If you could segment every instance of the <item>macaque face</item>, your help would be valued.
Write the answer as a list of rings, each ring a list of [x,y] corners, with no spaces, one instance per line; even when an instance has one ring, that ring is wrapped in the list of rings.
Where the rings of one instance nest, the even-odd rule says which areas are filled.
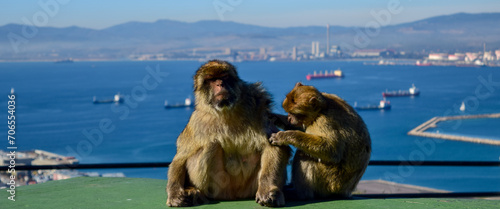
[[[217,109],[220,110],[224,108],[229,108],[233,106],[236,100],[235,85],[234,78],[225,73],[224,74],[218,75],[213,77],[211,76],[205,79],[206,84],[209,89],[208,93],[210,94],[209,96],[210,100],[210,104]]]
[[[288,93],[283,103],[283,107],[288,114],[288,120],[290,124],[294,126],[301,127],[308,124],[316,118],[319,111],[321,110],[319,106],[319,102],[318,98],[322,97],[320,93],[312,86],[305,86],[300,83],[297,83],[293,90]]]
[[[239,79],[235,67],[226,61],[214,60],[208,62],[200,67],[197,71],[194,77],[194,81],[195,97],[198,103],[204,103],[198,107],[208,108],[212,108],[217,111],[231,109],[237,103],[241,93],[241,88],[244,82]]]
[[[298,127],[302,127],[304,122],[307,118],[307,111],[304,111],[304,107],[303,109],[302,104],[303,103],[301,100],[300,95],[299,95],[295,93],[297,92],[292,90],[286,97],[283,103],[284,110],[288,112],[288,120],[291,125]]]
[[[288,113],[288,120],[290,124],[297,127],[301,127],[303,126],[303,122],[306,117],[307,116],[296,114]]]

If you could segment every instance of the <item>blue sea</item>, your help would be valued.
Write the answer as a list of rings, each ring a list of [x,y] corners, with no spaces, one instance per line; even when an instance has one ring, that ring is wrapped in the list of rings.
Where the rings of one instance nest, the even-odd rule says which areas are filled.
[[[114,62],[81,62],[56,64],[48,62],[0,63],[0,93],[4,111],[0,111],[0,118],[7,120],[7,97],[12,87],[16,90],[16,139],[18,150],[40,149],[64,155],[75,156],[83,163],[166,162],[172,161],[176,148],[175,141],[189,119],[192,109],[164,109],[164,101],[181,104],[187,96],[192,98],[192,77],[195,71],[202,63],[194,61],[159,61],[143,62],[118,61]],[[407,90],[414,83],[420,90],[422,95],[415,97],[391,98],[392,109],[384,111],[359,111],[370,131],[373,147],[372,160],[435,160],[458,161],[498,161],[500,157],[500,146],[407,136],[408,131],[435,116],[493,113],[500,112],[500,68],[482,68],[395,66],[381,66],[365,65],[361,62],[337,61],[316,61],[312,62],[244,62],[234,63],[241,78],[249,82],[262,82],[264,87],[274,96],[274,110],[282,114],[281,102],[297,81],[317,87],[320,91],[337,94],[351,104],[365,105],[376,104],[382,99],[381,92],[388,90]],[[381,179],[452,191],[470,192],[477,191],[498,191],[500,187],[500,167],[417,167],[409,165],[395,166],[369,166],[362,180]],[[443,124],[442,131],[455,134],[500,139],[500,119],[476,119],[459,123]],[[131,169],[97,170],[101,172],[124,172],[126,176],[165,179],[167,168],[152,169]],[[344,72],[345,78],[306,81],[305,76],[314,71],[338,69]],[[92,104],[93,97],[100,99],[111,99],[118,92],[129,100],[121,104]],[[0,137],[7,138],[7,124],[0,129]],[[466,112],[458,111],[462,102],[466,103]],[[7,140],[3,141],[0,149],[7,150]]]

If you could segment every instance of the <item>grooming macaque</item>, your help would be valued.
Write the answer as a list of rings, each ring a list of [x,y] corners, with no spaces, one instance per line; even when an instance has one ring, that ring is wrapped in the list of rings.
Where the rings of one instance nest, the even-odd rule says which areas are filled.
[[[276,129],[270,120],[270,109],[271,99],[267,92],[258,84],[250,84],[240,80],[234,66],[227,62],[216,60],[212,60],[201,66],[197,71],[194,77],[194,89],[196,105],[187,125],[177,139],[177,152],[169,167],[167,190],[168,195],[167,206],[188,206],[200,204],[210,199],[221,200],[231,200],[255,197],[258,204],[266,206],[284,206],[284,196],[281,190],[286,180],[286,166],[291,152],[288,147],[273,146],[268,142],[268,138]]]
[[[349,197],[361,178],[369,162],[371,150],[371,142],[369,133],[364,122],[351,106],[336,95],[319,92],[316,88],[297,83],[292,91],[288,93],[283,103],[283,107],[288,114],[288,119],[291,125],[303,128],[305,132],[293,130],[283,131],[273,134],[269,140],[274,145],[291,145],[297,148],[292,167],[292,181],[294,188],[291,196],[300,199],[307,199],[333,197],[338,198]]]

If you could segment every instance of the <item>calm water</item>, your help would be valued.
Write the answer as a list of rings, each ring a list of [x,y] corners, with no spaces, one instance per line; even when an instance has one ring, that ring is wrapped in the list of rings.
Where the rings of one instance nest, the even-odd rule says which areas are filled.
[[[166,62],[79,62],[68,64],[40,63],[0,63],[0,90],[5,96],[0,99],[5,111],[0,111],[0,118],[7,118],[7,95],[13,86],[16,91],[16,105],[17,145],[20,150],[40,149],[65,155],[77,156],[82,163],[141,162],[170,162],[175,153],[175,139],[187,123],[192,109],[175,109],[167,110],[163,108],[164,100],[168,99],[170,103],[182,102],[187,97],[192,96],[192,77],[195,70],[203,63],[187,61],[171,61]],[[458,109],[463,100],[467,102],[467,114],[500,112],[500,68],[417,67],[413,66],[366,66],[359,62],[245,62],[234,64],[238,67],[240,78],[250,82],[261,81],[268,91],[274,96],[276,112],[284,113],[281,107],[281,102],[297,81],[316,86],[321,91],[337,94],[353,105],[377,104],[381,98],[381,91],[407,89],[414,83],[422,92],[418,98],[391,98],[392,110],[360,112],[370,131],[373,145],[372,160],[480,160],[497,161],[500,156],[500,146],[495,146],[415,137],[406,135],[408,131],[435,116],[463,114]],[[500,168],[413,167],[409,166],[382,167],[371,166],[362,179],[382,179],[454,191],[497,191],[500,187]],[[442,132],[499,139],[500,119],[464,121],[460,124],[443,124]],[[306,81],[305,75],[315,70],[334,70],[340,67],[347,76],[343,79]],[[123,172],[130,177],[166,178],[166,169],[144,169],[106,170],[103,172]],[[92,98],[109,99],[118,92],[129,97],[132,102],[118,105],[110,104],[93,105]],[[158,67],[164,75],[157,80],[152,79],[147,67],[154,70]],[[6,139],[7,129],[5,125],[0,130],[0,136]],[[111,130],[100,130],[101,123],[107,123]],[[492,80],[496,85],[484,85],[485,81]],[[6,140],[0,148],[5,150],[7,146]]]

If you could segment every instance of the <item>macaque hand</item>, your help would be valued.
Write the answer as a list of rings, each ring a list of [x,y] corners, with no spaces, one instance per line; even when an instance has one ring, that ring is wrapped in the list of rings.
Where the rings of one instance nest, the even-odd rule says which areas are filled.
[[[288,145],[291,131],[280,131],[277,133],[273,133],[269,139],[269,142],[273,145],[277,146],[281,146]]]

